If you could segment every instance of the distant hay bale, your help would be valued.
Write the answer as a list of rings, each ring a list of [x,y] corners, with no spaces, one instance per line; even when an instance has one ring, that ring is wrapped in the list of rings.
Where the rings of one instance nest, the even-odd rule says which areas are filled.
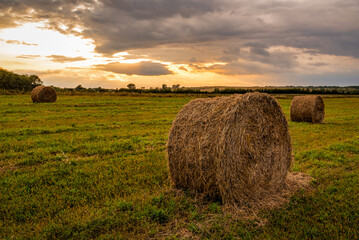
[[[33,89],[31,93],[31,98],[34,103],[51,102],[56,102],[57,98],[57,95],[55,91],[52,87],[42,86],[38,86]]]
[[[243,95],[193,100],[183,107],[174,121],[169,136],[167,149],[170,177],[176,188],[187,189],[211,200],[220,200],[225,204],[239,206],[265,199],[274,194],[285,187],[286,178],[292,162],[291,150],[291,142],[286,118],[276,100],[267,94],[261,93],[248,93]]]
[[[325,105],[323,100],[322,97],[318,96],[311,96],[307,95],[309,96],[298,96],[294,97],[291,103],[290,112],[290,116],[292,121],[299,122],[305,121],[306,122],[318,123],[322,123],[325,115],[325,110],[324,112]]]

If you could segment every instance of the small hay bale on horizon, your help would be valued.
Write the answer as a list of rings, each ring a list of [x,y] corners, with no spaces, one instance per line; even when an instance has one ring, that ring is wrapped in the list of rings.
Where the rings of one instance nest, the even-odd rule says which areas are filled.
[[[234,206],[255,205],[260,206],[272,204],[264,202],[270,199],[275,199],[279,192],[283,195],[283,190],[288,189],[287,193],[293,190],[288,187],[287,177],[292,161],[292,152],[291,141],[286,118],[276,100],[267,94],[261,93],[248,93],[243,95],[235,95],[227,97],[222,97],[193,100],[184,106],[175,119],[170,132],[167,147],[168,164],[171,180],[176,188],[188,190],[203,198],[216,201],[220,200],[224,205]]]
[[[295,96],[292,101],[291,103],[290,110],[290,115],[291,121],[299,122],[306,121],[304,122],[318,123],[322,123],[324,119],[325,113],[325,105],[322,97],[320,96],[314,96],[309,95],[305,96]]]
[[[52,102],[56,102],[57,98],[57,95],[55,90],[51,87],[45,86],[38,86],[34,88],[31,93],[31,98],[34,103]]]

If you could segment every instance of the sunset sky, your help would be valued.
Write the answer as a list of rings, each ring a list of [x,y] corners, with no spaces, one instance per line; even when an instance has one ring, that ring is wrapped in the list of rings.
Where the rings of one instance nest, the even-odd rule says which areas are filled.
[[[232,0],[0,0],[0,67],[19,73],[39,75],[45,84],[63,87],[75,87],[80,84],[86,87],[121,88],[132,82],[138,87],[160,87],[163,83],[168,85],[179,84],[183,86],[240,86],[333,85],[345,86],[350,85],[359,85],[359,0],[256,0],[252,1]]]

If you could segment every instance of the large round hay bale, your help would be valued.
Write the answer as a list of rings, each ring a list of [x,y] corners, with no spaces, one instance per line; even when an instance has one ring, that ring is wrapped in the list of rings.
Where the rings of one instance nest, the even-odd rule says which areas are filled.
[[[33,89],[31,93],[31,98],[34,103],[50,102],[54,102],[57,100],[57,96],[56,92],[52,87],[42,86],[38,86]]]
[[[175,187],[192,191],[204,197],[208,197],[213,200],[221,200],[225,204],[237,206],[256,201],[274,193],[283,187],[287,173],[290,168],[292,160],[291,151],[291,142],[286,118],[276,100],[267,94],[261,93],[248,93],[243,95],[193,100],[183,107],[174,121],[170,132],[167,149],[170,177]]]
[[[310,95],[306,96],[298,96],[294,97],[291,103],[290,112],[290,116],[292,121],[299,122],[305,121],[306,122],[318,123],[322,123],[325,115],[325,110],[324,112],[325,105],[323,100],[322,97],[318,96],[313,96]]]

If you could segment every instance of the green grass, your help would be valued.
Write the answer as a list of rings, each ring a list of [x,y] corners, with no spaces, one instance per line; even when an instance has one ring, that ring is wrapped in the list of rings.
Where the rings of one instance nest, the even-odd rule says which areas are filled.
[[[171,123],[182,106],[194,97],[188,96],[177,97],[115,96],[60,96],[55,104],[32,104],[28,95],[0,96],[0,239],[129,239],[157,238],[178,239],[184,238],[219,239],[303,239],[307,238],[326,239],[358,239],[359,219],[359,98],[325,98],[326,112],[325,124],[289,123],[295,157],[294,170],[307,173],[314,177],[313,191],[296,193],[282,209],[261,212],[258,219],[247,220],[224,214],[219,203],[200,203],[195,201],[190,194],[173,191],[169,185],[165,147]],[[289,113],[290,98],[282,97],[278,99],[287,117]]]

